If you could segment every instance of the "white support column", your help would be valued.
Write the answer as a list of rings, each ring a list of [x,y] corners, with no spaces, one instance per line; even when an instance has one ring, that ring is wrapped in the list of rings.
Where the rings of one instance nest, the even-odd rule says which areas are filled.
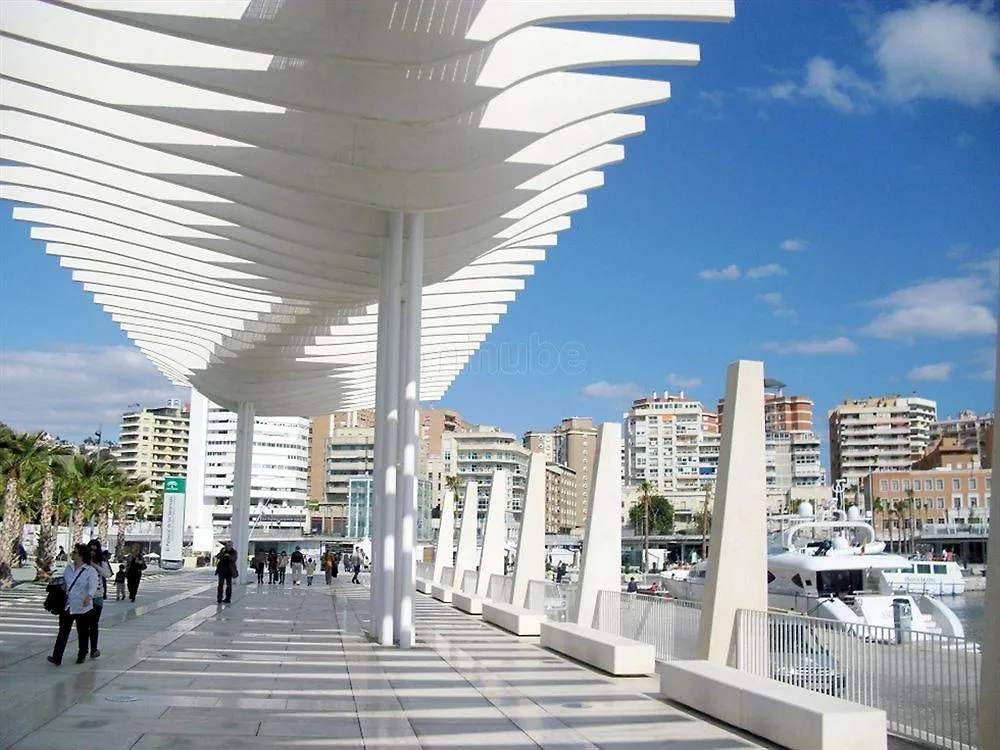
[[[737,361],[728,367],[722,440],[714,505],[707,573],[700,620],[697,653],[698,658],[724,665],[728,663],[737,609],[767,610],[766,558],[766,502],[764,396],[764,364],[756,361]]]
[[[476,591],[477,596],[483,597],[487,596],[491,576],[504,574],[504,566],[506,531],[506,515],[509,477],[505,470],[496,470],[493,474],[482,547]]]
[[[478,483],[469,481],[466,486],[465,495],[461,515],[458,546],[455,558],[453,588],[461,591],[465,571],[474,570],[476,565],[477,532],[478,516]]]
[[[401,212],[392,212],[390,216],[389,239],[380,288],[380,318],[385,317],[384,335],[380,332],[383,358],[378,361],[377,369],[384,379],[383,408],[378,415],[377,433],[382,432],[381,442],[382,455],[379,465],[381,495],[378,499],[378,534],[373,540],[372,552],[373,556],[372,574],[374,603],[372,614],[372,636],[380,645],[391,646],[393,642],[393,602],[395,591],[395,536],[397,443],[399,410],[398,390],[400,357],[399,346],[401,299],[400,283],[402,270],[403,218]]]
[[[454,561],[455,499],[455,493],[448,488],[442,501],[439,531],[436,544],[433,577],[434,583],[440,583],[444,567],[453,567]]]
[[[193,552],[215,554],[214,529],[211,508],[206,506],[204,497],[207,438],[207,420],[209,405],[208,399],[194,388],[190,388],[190,405],[189,436],[186,476],[187,480],[186,487],[185,513],[186,525],[191,528]]]
[[[982,652],[979,713],[979,748],[984,749],[990,747],[1000,738],[1000,717],[997,710],[997,700],[1000,695],[1000,515],[997,511],[997,501],[991,499],[989,530],[987,542],[987,560],[985,606],[985,613],[983,625],[983,648]],[[1000,445],[994,436],[992,451],[992,466],[991,487],[1000,487]],[[995,380],[995,414],[999,413],[996,409],[1000,408],[1000,380]],[[998,372],[1000,370],[1000,346],[998,346],[997,357]],[[1000,343],[1000,327],[998,327],[998,343]]]
[[[247,562],[250,527],[249,513],[250,509],[254,428],[255,411],[253,402],[240,402],[238,406],[233,489],[231,500],[231,539],[237,554],[238,569],[242,573],[235,582],[246,584],[249,580]],[[214,555],[219,550],[211,550]]]
[[[516,606],[523,606],[526,599],[529,580],[545,580],[545,479],[546,463],[544,453],[532,453],[529,462],[526,492],[518,538],[512,598],[510,603]]]
[[[399,385],[399,460],[401,469],[398,479],[395,550],[396,562],[394,608],[395,639],[403,650],[411,648],[415,642],[413,607],[415,584],[415,564],[414,551],[420,434],[419,413],[420,351],[424,230],[424,214],[419,212],[409,215],[409,234],[403,278],[404,304],[399,349],[402,356]]]
[[[602,423],[599,428],[596,453],[596,460],[590,498],[586,534],[583,541],[583,554],[578,595],[578,605],[572,621],[591,628],[599,592],[603,590],[620,591],[621,581],[621,425],[614,423]]]
[[[398,236],[401,244],[402,216],[399,212],[389,212],[387,237],[380,268],[376,352],[376,424],[374,454],[374,476],[373,480],[374,502],[372,510],[371,531],[373,557],[370,592],[371,638],[378,639],[376,623],[381,622],[380,565],[374,558],[380,557],[383,535],[383,518],[385,506],[386,440],[386,429],[387,413],[393,400],[387,390],[389,363],[394,346],[388,336],[388,318],[392,256],[394,237]]]

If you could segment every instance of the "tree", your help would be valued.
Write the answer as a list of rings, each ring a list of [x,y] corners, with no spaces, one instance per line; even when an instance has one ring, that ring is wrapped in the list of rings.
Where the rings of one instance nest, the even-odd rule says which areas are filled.
[[[56,533],[59,523],[54,524],[57,508],[54,500],[57,474],[64,464],[64,457],[69,454],[69,448],[61,445],[51,445],[48,454],[48,458],[44,466],[44,476],[41,491],[39,517],[40,528],[36,556],[36,581],[44,582],[49,579],[56,554]]]
[[[44,433],[18,433],[2,425],[0,429],[0,473],[3,477],[4,486],[3,501],[3,519],[0,525],[0,588],[10,587],[13,583],[12,569],[23,527],[23,507],[22,484],[33,467],[45,459],[48,448]]]
[[[897,520],[899,531],[899,541],[896,552],[902,552],[905,540],[904,525],[904,517],[907,511],[908,503],[904,500],[897,500],[892,503],[891,511]]]
[[[910,555],[913,555],[915,551],[915,504],[914,491],[911,487],[905,490],[907,511],[909,527],[908,536],[909,534],[909,546],[908,550]]]
[[[640,524],[643,531],[643,556],[640,568],[644,573],[647,569],[649,556],[649,547],[650,499],[652,491],[649,481],[645,480],[639,484],[639,491],[642,511],[641,516],[633,516],[632,522],[633,528],[640,528]],[[639,518],[640,523],[635,523],[634,518]]]
[[[71,543],[82,543],[83,520],[90,515],[96,504],[102,504],[107,500],[98,500],[113,482],[111,477],[114,464],[96,455],[85,456],[77,454],[73,456],[66,474],[66,486],[74,501],[71,536]]]
[[[648,534],[664,535],[672,532],[674,525],[674,509],[668,498],[658,495],[650,495],[648,503],[636,504],[629,512],[629,523],[647,539],[645,546],[648,555]],[[648,511],[648,529],[645,523]]]

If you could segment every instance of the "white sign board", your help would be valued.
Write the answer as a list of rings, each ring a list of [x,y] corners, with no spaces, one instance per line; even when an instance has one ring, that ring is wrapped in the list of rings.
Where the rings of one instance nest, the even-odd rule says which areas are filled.
[[[185,513],[186,481],[185,477],[165,477],[164,486],[161,549],[160,553],[161,561],[172,560],[178,561],[182,560]]]

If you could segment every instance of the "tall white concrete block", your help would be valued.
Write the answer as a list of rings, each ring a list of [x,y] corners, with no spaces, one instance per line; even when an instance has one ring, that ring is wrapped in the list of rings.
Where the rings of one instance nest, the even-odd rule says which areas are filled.
[[[455,493],[451,490],[446,490],[442,501],[439,531],[435,551],[435,556],[432,580],[436,583],[440,583],[443,569],[447,567],[452,567],[454,560],[455,499]]]
[[[461,590],[465,572],[475,570],[477,562],[478,486],[475,481],[466,484],[465,496],[460,521],[459,541],[455,558],[453,587]]]
[[[516,606],[525,606],[529,580],[545,580],[545,456],[541,453],[532,453],[529,462],[526,492],[518,538],[512,598],[510,603]]]
[[[764,367],[761,361],[737,361],[728,367],[722,441],[715,497],[706,582],[699,626],[698,658],[725,665],[728,660],[737,609],[767,610],[766,569],[766,500],[764,398]]]
[[[193,552],[215,554],[214,531],[212,520],[212,510],[205,502],[205,468],[207,444],[207,423],[209,404],[208,399],[195,389],[191,388],[190,397],[189,445],[188,449],[185,512],[186,525],[191,528]]]
[[[616,423],[602,423],[598,433],[595,467],[589,502],[589,513],[584,541],[577,611],[573,615],[573,622],[588,627],[592,626],[598,595],[601,590],[619,590],[621,583],[621,426]]]
[[[1000,737],[1000,714],[997,710],[997,702],[1000,695],[1000,515],[997,511],[997,501],[991,501],[990,523],[987,544],[988,567],[985,600],[985,614],[983,626],[983,648],[981,668],[979,719],[979,748],[993,747]],[[1000,487],[1000,444],[994,438],[992,456],[992,470],[991,487]],[[1000,379],[995,384],[995,409],[1000,408]],[[1000,346],[997,352],[998,371],[1000,371]],[[998,340],[1000,340],[1000,328],[998,328]]]
[[[506,512],[509,476],[505,470],[497,470],[493,474],[482,547],[476,590],[476,595],[482,597],[487,596],[491,575],[503,575],[504,571],[506,528]]]

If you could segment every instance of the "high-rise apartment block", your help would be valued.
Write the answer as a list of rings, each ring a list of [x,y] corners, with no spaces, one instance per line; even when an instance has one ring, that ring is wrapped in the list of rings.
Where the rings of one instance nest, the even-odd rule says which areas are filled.
[[[324,533],[338,535],[346,533],[348,513],[349,482],[357,477],[374,477],[375,428],[371,427],[335,427],[332,434],[327,440],[325,483],[323,497],[319,504],[318,513],[321,523],[314,518],[312,524]]]
[[[162,488],[164,478],[170,476],[185,476],[187,471],[190,417],[189,407],[181,405],[180,401],[171,400],[166,406],[152,409],[145,408],[123,414],[120,426],[119,445],[115,457],[120,468],[130,477],[144,479],[154,488]]]
[[[798,395],[786,395],[780,392],[765,392],[764,399],[765,432],[770,433],[795,432],[813,432],[813,402],[809,397]],[[719,424],[723,425],[724,399],[718,399],[717,408]]]
[[[265,535],[270,531],[305,532],[308,525],[307,491],[310,420],[302,417],[257,417],[254,421],[250,501],[250,523],[255,535]],[[189,512],[186,524],[196,528],[196,550],[208,549],[197,532],[211,528],[215,540],[229,538],[232,513],[231,506],[234,479],[237,415],[212,403],[192,390],[191,423],[191,448],[187,467]],[[203,487],[191,487],[200,480]],[[205,516],[200,518],[190,517],[193,513]]]
[[[494,470],[505,469],[508,475],[507,520],[508,531],[519,523],[525,495],[529,451],[522,446],[514,434],[500,431],[494,427],[480,425],[469,431],[454,433],[451,437],[454,447],[454,466],[463,485],[472,479],[478,483],[478,507],[480,516],[486,515]]]
[[[950,417],[932,423],[930,427],[930,436],[932,443],[942,438],[952,438],[963,448],[968,452],[978,454],[981,468],[991,468],[994,433],[994,414],[978,415],[968,410],[962,410],[957,417]]]
[[[571,533],[580,526],[577,514],[577,473],[565,465],[547,461],[545,483],[545,518],[546,534],[562,534]]]
[[[825,469],[821,466],[821,438],[811,431],[774,432],[768,430],[765,441],[766,473],[768,507],[770,511],[781,512],[789,510],[795,501],[808,501],[816,505],[826,501],[830,496]]]
[[[550,431],[530,431],[524,434],[522,443],[529,452],[539,452],[545,455],[546,461],[561,465],[572,471],[575,476],[575,527],[585,526],[587,518],[596,455],[597,429],[591,418],[579,417],[564,418],[561,423]]]
[[[905,398],[896,395],[858,400],[849,398],[829,412],[829,427],[832,478],[846,480],[850,487],[857,488],[862,478],[874,471],[906,470],[924,454],[930,442],[930,427],[937,419],[937,405],[935,401],[914,396]]]
[[[626,484],[634,486],[648,481],[654,493],[667,497],[674,506],[677,524],[689,523],[692,513],[701,509],[706,493],[714,486],[720,451],[719,427],[717,414],[707,409],[698,401],[668,394],[661,396],[654,395],[634,401],[631,410],[624,415],[625,469]]]

